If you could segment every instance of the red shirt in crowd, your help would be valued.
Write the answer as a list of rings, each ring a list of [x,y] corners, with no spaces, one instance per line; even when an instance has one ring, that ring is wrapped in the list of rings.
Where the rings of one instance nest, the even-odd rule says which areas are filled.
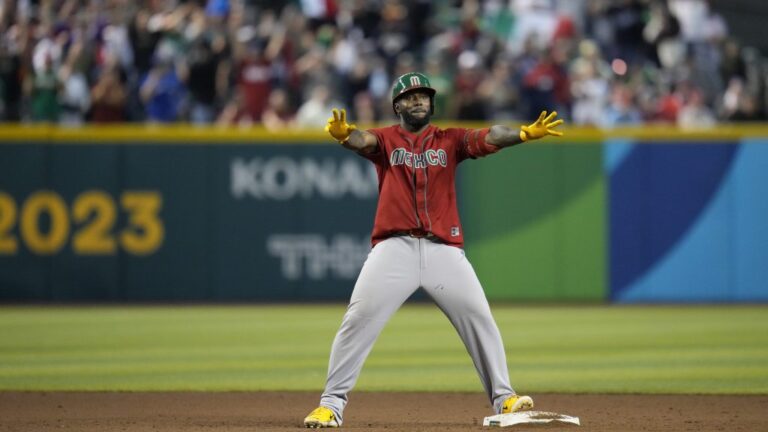
[[[263,59],[245,59],[239,66],[237,77],[238,84],[243,98],[245,111],[249,114],[252,119],[260,119],[265,108],[272,88],[273,73],[271,64],[267,61]]]

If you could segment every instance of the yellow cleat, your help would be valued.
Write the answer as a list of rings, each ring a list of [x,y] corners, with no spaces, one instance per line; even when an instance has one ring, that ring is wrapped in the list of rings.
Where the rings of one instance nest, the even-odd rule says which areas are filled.
[[[305,427],[310,428],[332,428],[339,427],[339,424],[334,413],[326,407],[320,406],[311,412],[304,420]]]
[[[534,405],[532,398],[528,396],[523,396],[513,395],[504,401],[501,412],[502,414],[513,413],[521,411],[527,411],[532,409]]]

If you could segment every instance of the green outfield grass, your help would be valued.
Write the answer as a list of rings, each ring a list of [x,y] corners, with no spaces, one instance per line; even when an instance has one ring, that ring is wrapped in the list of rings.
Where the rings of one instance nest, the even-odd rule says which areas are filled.
[[[330,344],[344,312],[342,305],[302,306],[271,305],[219,307],[0,307],[0,390],[320,390],[324,383]],[[513,385],[521,392],[741,393],[746,394],[768,393],[768,306],[627,307],[623,306],[492,306],[505,342]],[[384,330],[364,368],[356,390],[441,391],[481,391],[479,380],[459,339],[445,317],[431,304],[409,304],[399,311]]]

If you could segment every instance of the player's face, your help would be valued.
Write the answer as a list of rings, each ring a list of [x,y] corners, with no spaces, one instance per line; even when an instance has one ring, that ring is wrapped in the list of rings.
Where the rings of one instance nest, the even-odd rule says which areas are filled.
[[[414,90],[403,94],[397,101],[398,111],[407,124],[414,126],[422,126],[430,122],[431,110],[431,102],[429,93],[421,90]]]

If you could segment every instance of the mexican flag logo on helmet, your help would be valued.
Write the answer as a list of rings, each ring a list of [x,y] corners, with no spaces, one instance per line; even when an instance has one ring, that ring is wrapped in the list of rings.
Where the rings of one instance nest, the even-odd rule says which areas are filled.
[[[426,75],[418,72],[409,72],[396,79],[392,87],[392,97],[393,111],[394,109],[394,105],[397,99],[406,92],[416,89],[424,89],[430,96],[430,110],[433,115],[434,113],[434,95],[436,94],[436,90],[432,87]]]

